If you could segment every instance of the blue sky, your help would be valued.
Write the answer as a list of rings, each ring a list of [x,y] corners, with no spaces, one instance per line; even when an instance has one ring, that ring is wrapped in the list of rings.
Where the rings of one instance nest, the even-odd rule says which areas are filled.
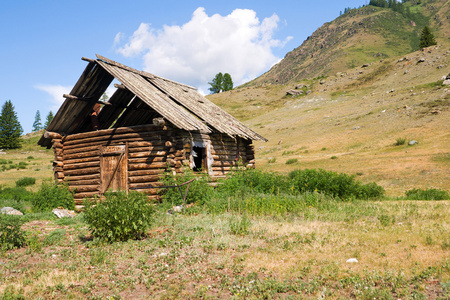
[[[247,0],[199,1],[174,0],[170,1],[132,0],[127,1],[79,0],[15,0],[3,2],[0,9],[0,53],[2,67],[0,73],[0,105],[11,99],[25,133],[31,132],[37,109],[41,113],[42,123],[50,110],[56,113],[63,100],[62,93],[69,93],[86,66],[81,57],[95,58],[96,53],[129,66],[196,87],[202,92],[207,92],[209,82],[217,72],[230,73],[237,86],[267,71],[287,53],[297,47],[320,26],[336,18],[347,7],[359,7],[369,2],[365,0],[254,1]]]

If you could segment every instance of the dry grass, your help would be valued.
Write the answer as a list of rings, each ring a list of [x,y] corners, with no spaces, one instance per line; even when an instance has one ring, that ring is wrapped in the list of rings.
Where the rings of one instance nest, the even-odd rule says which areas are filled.
[[[450,241],[450,202],[446,201],[392,201],[340,203],[334,211],[320,212],[311,207],[304,215],[289,215],[282,217],[250,217],[251,223],[248,234],[234,236],[230,229],[230,220],[239,216],[227,213],[219,215],[167,215],[164,210],[159,212],[147,239],[113,244],[96,244],[85,238],[90,235],[80,217],[68,223],[54,220],[36,221],[24,225],[23,230],[38,233],[40,242],[53,231],[64,229],[66,234],[51,244],[36,251],[26,248],[5,252],[0,259],[0,293],[21,294],[28,298],[43,298],[102,299],[113,296],[125,299],[154,298],[164,299],[185,297],[194,299],[217,298],[275,298],[316,299],[321,296],[330,299],[346,299],[354,297],[358,299],[382,298],[388,294],[396,298],[445,299],[450,295],[447,286],[450,279],[449,245]],[[345,263],[348,258],[357,258],[359,263]],[[382,223],[382,216],[388,216],[389,222]]]

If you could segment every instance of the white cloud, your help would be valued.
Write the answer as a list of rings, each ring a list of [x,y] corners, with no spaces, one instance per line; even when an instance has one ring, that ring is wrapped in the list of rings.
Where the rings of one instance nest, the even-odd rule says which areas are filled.
[[[121,43],[125,36],[125,34],[121,32],[117,33],[114,39],[113,47],[114,46],[115,47]]]
[[[52,103],[50,109],[53,113],[57,112],[64,101],[63,94],[69,94],[72,88],[71,86],[53,85],[36,85],[35,88],[43,91],[47,93],[51,96],[50,102]]]
[[[271,67],[281,59],[272,54],[273,47],[283,47],[292,37],[288,37],[285,41],[276,40],[273,36],[280,20],[276,14],[261,21],[257,18],[255,11],[247,9],[237,9],[227,16],[216,14],[209,16],[205,13],[205,9],[201,7],[194,11],[190,21],[180,26],[172,26],[164,25],[162,29],[156,30],[149,24],[142,23],[129,39],[127,43],[116,50],[126,57],[142,56],[145,71],[197,87],[202,90],[208,90],[208,83],[218,72],[230,73],[236,86],[254,78]]]

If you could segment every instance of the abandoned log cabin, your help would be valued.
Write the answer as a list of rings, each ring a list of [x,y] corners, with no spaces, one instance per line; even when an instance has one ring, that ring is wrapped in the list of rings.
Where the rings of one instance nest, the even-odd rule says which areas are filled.
[[[98,55],[96,60],[82,58],[88,65],[68,96],[64,95],[65,100],[37,144],[54,150],[54,177],[59,182],[66,182],[74,193],[75,201],[79,204],[85,198],[100,196],[108,190],[135,190],[144,192],[155,198],[158,192],[156,187],[161,186],[161,175],[165,172],[182,172],[182,166],[188,166],[196,172],[206,172],[213,177],[223,176],[238,164],[252,169],[255,164],[255,155],[252,140],[267,140],[250,129],[197,92],[195,88],[172,81],[143,71],[139,71]],[[102,96],[111,84],[116,88],[113,94],[106,102]]]

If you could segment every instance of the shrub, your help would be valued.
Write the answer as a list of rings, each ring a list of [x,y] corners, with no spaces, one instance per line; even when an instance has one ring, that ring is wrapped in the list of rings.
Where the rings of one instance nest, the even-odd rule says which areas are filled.
[[[20,228],[23,222],[20,218],[21,217],[0,214],[0,247],[3,251],[12,249],[19,248],[25,245],[26,238],[24,233]]]
[[[272,172],[264,172],[257,170],[249,169],[251,170],[239,171],[230,174],[222,184],[218,186],[218,191],[225,194],[230,195],[249,193],[254,193],[254,192],[270,194],[288,193],[289,189],[289,183],[286,176]]]
[[[269,160],[268,158],[268,163],[271,164],[276,162],[276,158],[270,158]]]
[[[75,206],[73,195],[70,191],[66,185],[56,184],[57,183],[44,182],[35,196],[32,200],[33,208],[34,211],[39,212],[51,211],[53,208],[61,207],[72,210],[76,207]]]
[[[406,138],[402,137],[400,137],[396,139],[396,143],[393,145],[397,146],[404,145],[406,142]]]
[[[213,188],[208,184],[209,178],[206,173],[196,174],[190,169],[186,169],[180,174],[173,175],[169,172],[167,172],[163,179],[164,186],[173,186],[182,184],[192,179],[196,179],[190,183],[186,199],[186,204],[192,203],[203,204],[209,200],[212,196]],[[162,201],[174,205],[179,205],[183,204],[183,198],[180,192],[180,189],[176,187],[161,189]],[[180,186],[183,197],[186,192],[187,185]]]
[[[17,187],[26,186],[34,185],[36,180],[35,178],[29,177],[23,177],[16,181],[16,185]]]
[[[99,201],[85,201],[86,210],[84,214],[84,219],[88,225],[94,237],[107,242],[125,241],[131,239],[137,239],[142,237],[151,224],[151,216],[153,209],[149,203],[146,195],[134,191],[128,193],[121,191],[119,192],[107,192],[105,195],[105,200]]]
[[[406,198],[409,200],[450,200],[450,196],[448,192],[444,190],[429,188],[431,189],[413,189],[405,192]]]
[[[26,166],[29,164],[25,162],[19,162],[17,166],[16,165],[16,169],[26,169]]]
[[[296,158],[292,158],[294,159],[288,159],[286,162],[286,164],[293,164],[298,162],[298,159]]]
[[[344,200],[355,198],[366,199],[380,197],[384,194],[384,189],[374,183],[364,185],[354,179],[354,175],[351,176],[344,173],[338,173],[321,169],[316,170],[314,169],[307,169],[303,170],[296,170],[289,173],[289,176],[298,191],[302,193],[307,192],[320,192],[334,197],[338,197]]]
[[[4,188],[4,189],[0,187],[0,199],[4,200],[25,201],[29,201],[33,198],[34,194],[33,192],[28,191],[23,187],[12,187]]]

